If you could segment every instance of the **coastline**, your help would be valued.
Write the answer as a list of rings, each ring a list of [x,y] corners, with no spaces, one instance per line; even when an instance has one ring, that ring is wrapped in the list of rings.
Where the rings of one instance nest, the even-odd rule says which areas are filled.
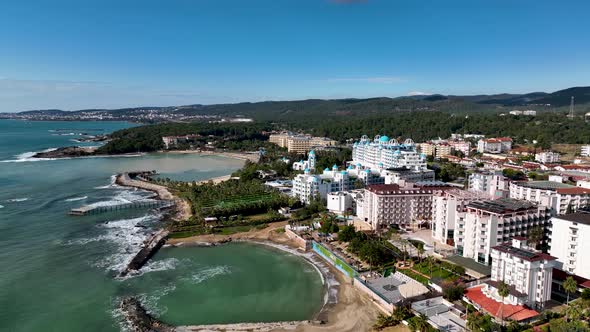
[[[300,256],[314,266],[322,276],[326,290],[326,298],[322,307],[312,320],[297,322],[284,322],[283,326],[278,323],[260,323],[248,326],[248,331],[266,331],[285,332],[289,331],[302,332],[337,331],[371,331],[373,323],[380,311],[374,305],[370,299],[356,290],[352,284],[351,280],[321,258],[313,253],[303,253],[296,244],[283,233],[276,232],[276,230],[284,227],[288,222],[274,223],[264,229],[229,235],[219,235],[209,234],[177,239],[168,239],[166,246],[196,246],[219,245],[232,241],[240,241],[249,242],[261,245],[265,245]],[[214,324],[206,326],[178,327],[177,331],[214,331],[237,330],[235,324]],[[332,289],[337,294],[329,294]],[[328,296],[335,296],[331,301]],[[241,325],[244,329],[248,325]],[[333,285],[329,284],[332,279]]]

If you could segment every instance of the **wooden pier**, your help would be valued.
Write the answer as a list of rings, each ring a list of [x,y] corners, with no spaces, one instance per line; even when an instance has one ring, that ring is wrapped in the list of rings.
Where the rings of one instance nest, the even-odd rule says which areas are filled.
[[[125,203],[111,205],[99,206],[95,206],[89,205],[76,208],[70,210],[69,214],[76,216],[81,216],[98,213],[114,211],[126,209],[143,208],[157,208],[166,207],[174,205],[173,201],[163,200],[147,200],[145,201],[141,201]]]

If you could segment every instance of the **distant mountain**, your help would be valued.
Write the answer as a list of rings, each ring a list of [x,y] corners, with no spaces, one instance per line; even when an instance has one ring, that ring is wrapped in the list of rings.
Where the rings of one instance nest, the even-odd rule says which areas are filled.
[[[572,95],[573,96],[576,104],[584,104],[590,102],[590,87],[574,87],[554,92],[533,101],[537,104],[550,104],[554,106],[565,106],[570,105]]]

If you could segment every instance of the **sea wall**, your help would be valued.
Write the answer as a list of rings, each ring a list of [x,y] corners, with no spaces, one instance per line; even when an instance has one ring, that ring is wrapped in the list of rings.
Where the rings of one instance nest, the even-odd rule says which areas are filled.
[[[291,230],[289,225],[285,225],[285,233],[287,237],[295,242],[299,248],[305,251],[312,249],[312,241],[304,239],[301,235],[300,235]]]
[[[361,292],[369,296],[381,311],[388,315],[392,314],[395,307],[393,304],[385,300],[374,291],[367,286],[363,281],[357,278],[353,278],[353,283],[354,287]]]
[[[345,262],[344,260],[316,241],[312,241],[312,250],[322,257],[348,277],[353,278],[357,276],[358,274],[356,270]]]

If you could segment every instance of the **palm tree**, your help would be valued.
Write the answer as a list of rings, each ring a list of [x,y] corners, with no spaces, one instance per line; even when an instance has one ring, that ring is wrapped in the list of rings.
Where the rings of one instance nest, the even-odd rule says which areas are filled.
[[[573,279],[574,278],[570,276],[568,277],[567,277],[562,286],[567,295],[567,304],[569,304],[570,296],[570,294],[575,293],[578,287],[577,282]]]
[[[504,298],[508,296],[510,292],[509,287],[504,281],[500,281],[497,288],[499,296],[502,298],[500,309],[501,315],[500,313],[502,325],[504,325],[503,309],[504,307]]]
[[[428,319],[424,314],[419,314],[421,315],[417,316],[410,320],[409,324],[409,328],[413,331],[423,332],[427,331],[429,326]]]
[[[421,242],[417,247],[417,251],[420,263],[422,262],[422,255],[423,255],[425,251],[424,246]]]

